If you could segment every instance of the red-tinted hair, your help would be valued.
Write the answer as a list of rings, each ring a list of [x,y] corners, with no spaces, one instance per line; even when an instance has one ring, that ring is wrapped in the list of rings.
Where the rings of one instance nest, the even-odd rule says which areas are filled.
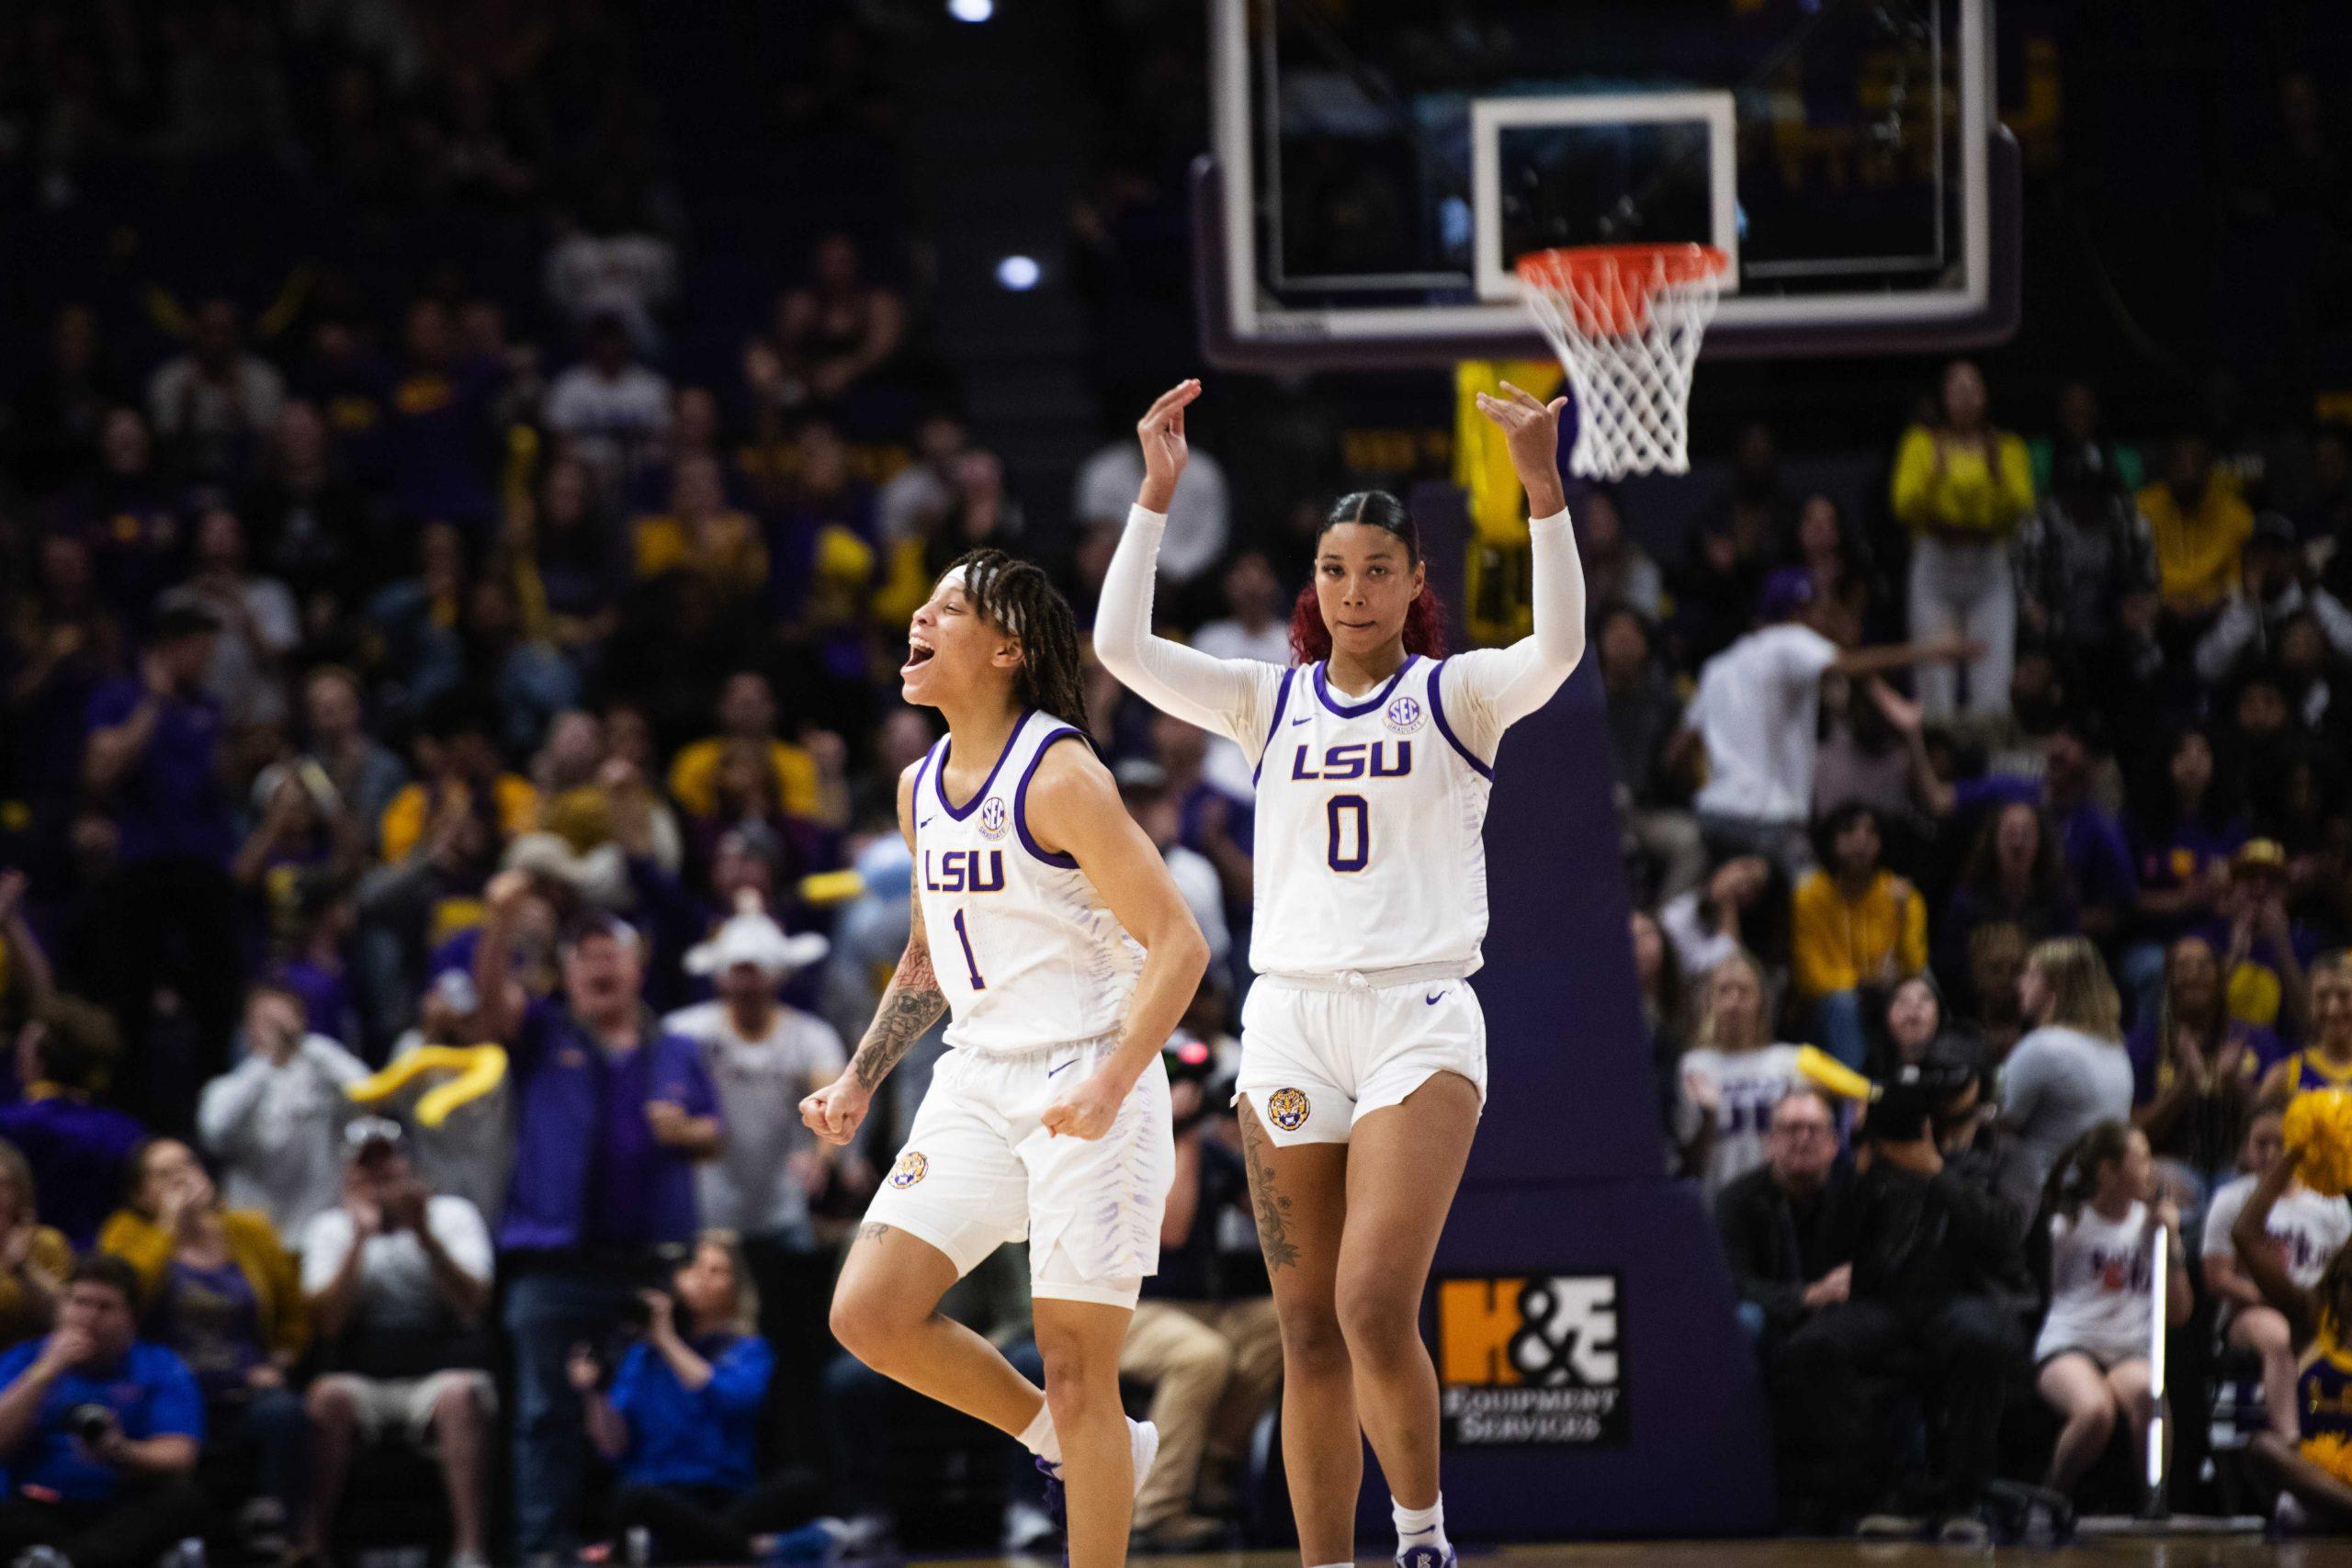
[[[1444,657],[1446,650],[1446,609],[1435,588],[1426,585],[1408,608],[1402,637],[1405,651],[1434,660]],[[1295,604],[1288,636],[1295,661],[1302,665],[1328,659],[1333,644],[1311,581],[1300,593]]]
[[[1317,536],[1340,525],[1358,524],[1383,529],[1403,544],[1409,562],[1420,563],[1419,532],[1400,501],[1383,491],[1358,491],[1340,498],[1327,516]],[[1434,589],[1425,585],[1408,608],[1402,634],[1406,653],[1436,660],[1445,656],[1445,605]],[[1290,643],[1295,661],[1302,665],[1329,659],[1331,639],[1311,581],[1295,602],[1290,626]]]

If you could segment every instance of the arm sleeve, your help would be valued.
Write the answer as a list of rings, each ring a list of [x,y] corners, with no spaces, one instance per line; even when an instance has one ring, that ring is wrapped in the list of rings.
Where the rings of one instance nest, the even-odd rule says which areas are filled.
[[[492,1243],[485,1223],[475,1204],[463,1198],[446,1194],[434,1198],[428,1207],[428,1222],[450,1261],[472,1278],[486,1284],[492,1280],[494,1265]]]
[[[2030,1040],[2021,1043],[2003,1067],[2000,1087],[2000,1122],[2014,1130],[2028,1126],[2033,1121],[2044,1090],[2044,1050],[2040,1043]]]
[[[162,1436],[183,1436],[201,1442],[205,1435],[204,1402],[194,1375],[177,1355],[167,1352],[169,1362],[157,1382],[148,1404],[146,1431],[136,1435],[141,1438]]]
[[[2253,640],[2258,628],[2258,615],[2245,597],[2233,597],[2225,606],[2217,621],[2197,644],[2194,652],[2194,666],[2199,677],[2209,683],[2216,682],[2241,653]]]
[[[1736,1184],[1718,1195],[1715,1205],[1715,1218],[1738,1299],[1758,1305],[1775,1326],[1788,1326],[1803,1316],[1804,1283],[1770,1277],[1762,1272],[1762,1261],[1742,1202],[1740,1190]]]
[[[206,1084],[200,1095],[197,1120],[199,1138],[206,1151],[221,1157],[231,1153],[261,1106],[267,1088],[267,1063],[257,1055],[249,1057],[231,1072]]]
[[[305,1226],[301,1241],[301,1285],[306,1297],[322,1293],[339,1272],[350,1248],[352,1235],[348,1214],[339,1208],[322,1211]]]
[[[1507,728],[1546,704],[1575,670],[1586,648],[1586,585],[1569,513],[1566,510],[1531,523],[1532,633],[1506,649],[1476,650],[1448,660],[1441,677],[1444,696],[1464,743],[1480,755],[1490,758]]]
[[[1262,752],[1270,695],[1281,674],[1275,667],[1255,661],[1219,660],[1150,633],[1158,551],[1168,518],[1135,505],[1107,572],[1099,604],[1094,633],[1095,652],[1105,668],[1154,707],[1236,741],[1253,761]]]

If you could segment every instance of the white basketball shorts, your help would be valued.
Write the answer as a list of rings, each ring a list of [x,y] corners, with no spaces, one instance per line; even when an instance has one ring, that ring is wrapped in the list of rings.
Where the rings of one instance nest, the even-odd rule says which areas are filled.
[[[1464,978],[1316,989],[1267,975],[1253,984],[1243,1008],[1242,1055],[1235,1099],[1247,1100],[1277,1145],[1350,1142],[1354,1122],[1373,1111],[1398,1104],[1438,1072],[1456,1072],[1477,1087],[1482,1106],[1487,1093],[1486,1028],[1476,995]]]
[[[1091,1073],[1117,1048],[1115,1037],[1001,1055],[952,1049],[940,1061],[901,1152],[872,1201],[865,1220],[902,1230],[946,1254],[961,1277],[1002,1244],[1029,1240],[1034,1296],[1134,1306],[1142,1278],[1157,1272],[1161,1216],[1175,1168],[1168,1079],[1157,1057],[1141,1075],[1105,1136],[1096,1141],[1050,1134],[1040,1119],[1068,1086]]]

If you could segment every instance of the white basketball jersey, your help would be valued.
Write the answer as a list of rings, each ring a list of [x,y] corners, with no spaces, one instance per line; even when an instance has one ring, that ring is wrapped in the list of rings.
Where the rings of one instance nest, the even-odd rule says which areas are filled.
[[[1322,663],[1286,671],[1260,762],[1254,819],[1255,906],[1250,964],[1261,974],[1325,975],[1446,964],[1476,969],[1489,908],[1482,837],[1492,769],[1461,744],[1445,716],[1439,687],[1442,664],[1414,655],[1378,692],[1353,703],[1329,688]]]
[[[915,876],[936,976],[953,1014],[944,1039],[953,1047],[986,1052],[1019,1051],[1098,1038],[1122,1027],[1143,956],[1072,857],[1042,850],[1024,814],[1025,793],[1047,749],[1080,732],[1034,710],[1022,717],[980,789],[959,806],[948,801],[944,776],[953,738],[939,741],[920,765],[913,790]]]

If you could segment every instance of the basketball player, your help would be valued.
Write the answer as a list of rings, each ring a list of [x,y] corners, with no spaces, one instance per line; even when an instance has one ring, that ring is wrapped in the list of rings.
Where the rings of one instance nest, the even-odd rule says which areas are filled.
[[[1478,966],[1487,915],[1482,831],[1497,746],[1507,728],[1551,698],[1584,650],[1584,586],[1555,459],[1561,399],[1547,406],[1512,386],[1478,405],[1501,428],[1532,513],[1533,635],[1510,648],[1442,659],[1442,614],[1426,584],[1416,529],[1401,503],[1384,493],[1350,494],[1337,503],[1317,541],[1313,585],[1295,608],[1293,667],[1215,659],[1149,635],[1156,551],[1187,452],[1183,413],[1201,388],[1189,380],[1159,399],[1139,424],[1147,474],[1103,589],[1095,643],[1104,667],[1163,711],[1233,739],[1256,759],[1256,905],[1251,962],[1261,976],[1247,999],[1238,1093],[1247,1168],[1285,1344],[1283,1450],[1306,1564],[1351,1562],[1363,1431],[1389,1481],[1404,1568],[1443,1568],[1453,1561],[1439,1496],[1439,1383],[1417,1327],[1420,1296],[1487,1092],[1483,1017],[1466,979]]]
[[[945,1010],[948,1045],[899,1157],[857,1235],[837,1286],[831,1324],[842,1344],[874,1370],[1012,1435],[1039,1457],[1077,1568],[1114,1568],[1125,1561],[1134,1495],[1157,1450],[1157,1431],[1123,1415],[1117,1380],[1118,1356],[1143,1277],[1156,1270],[1161,1213],[1174,1165],[1169,1087],[1159,1058],[1206,966],[1208,948],[1152,843],[1125,813],[1112,776],[1085,742],[1078,640],[1070,609],[1037,568],[985,549],[952,567],[913,618],[902,682],[907,701],[942,710],[950,734],[901,777],[898,811],[916,863],[911,936],[865,1036],[842,1077],[801,1103],[802,1119],[823,1138],[843,1144],[856,1132],[882,1079]],[[1001,1244],[1030,1240],[1035,1337],[1046,1371],[1042,1394],[983,1337],[935,1312],[944,1292]]]

